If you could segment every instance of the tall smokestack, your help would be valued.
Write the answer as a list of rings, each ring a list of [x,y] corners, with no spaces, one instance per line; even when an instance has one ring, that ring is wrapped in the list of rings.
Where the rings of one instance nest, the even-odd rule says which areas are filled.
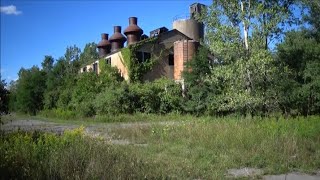
[[[127,43],[128,45],[133,44],[139,41],[140,41],[141,35],[143,34],[143,30],[137,25],[137,17],[130,17],[129,20],[129,26],[125,29],[124,33],[127,37]]]
[[[109,40],[111,44],[111,52],[117,51],[118,50],[122,48],[123,48],[124,44],[124,43],[126,40],[125,36],[121,34],[121,26],[114,26],[114,33],[110,38]]]
[[[207,7],[203,4],[198,3],[194,3],[192,4],[191,4],[189,8],[190,16],[192,19],[193,19],[197,18],[195,17],[201,15],[201,12]]]
[[[101,36],[101,40],[98,44],[97,47],[99,52],[99,56],[100,58],[104,57],[108,54],[110,53],[111,44],[110,43],[108,40],[108,34],[104,33],[102,33]]]

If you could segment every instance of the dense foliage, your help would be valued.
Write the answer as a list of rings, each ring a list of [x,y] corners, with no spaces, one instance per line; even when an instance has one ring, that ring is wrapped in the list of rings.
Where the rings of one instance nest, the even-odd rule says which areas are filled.
[[[122,148],[115,147],[106,144],[102,141],[96,140],[90,138],[84,137],[84,127],[79,128],[71,131],[67,131],[61,136],[57,136],[53,134],[36,132],[31,133],[19,132],[1,136],[0,142],[0,179],[78,179],[82,178],[89,179],[99,179],[104,177],[130,179],[141,179],[152,174],[145,173],[150,167],[139,164],[140,159],[137,158],[135,154]]]
[[[19,73],[19,80],[9,83],[10,99],[6,103],[11,111],[15,111],[33,114],[40,112],[49,116],[56,116],[69,118],[76,115],[84,117],[91,117],[97,115],[129,114],[138,112],[163,114],[172,112],[179,113],[188,113],[196,115],[223,115],[235,113],[243,115],[258,115],[264,116],[281,113],[285,115],[311,115],[320,113],[320,61],[319,4],[301,0],[301,2],[288,0],[260,1],[235,1],[231,2],[216,0],[198,19],[205,24],[207,32],[201,48],[187,66],[183,85],[177,84],[171,80],[162,79],[152,82],[141,82],[141,73],[151,68],[155,64],[152,59],[143,66],[136,59],[134,52],[139,45],[121,49],[125,63],[129,70],[130,82],[125,82],[116,69],[100,61],[102,72],[98,77],[94,72],[90,72],[79,74],[79,70],[82,65],[96,60],[98,56],[95,43],[90,43],[86,45],[83,52],[76,46],[68,47],[64,56],[56,60],[49,56],[45,56],[41,69],[35,66],[29,69],[22,68]],[[302,25],[294,30],[288,31],[293,23],[297,26],[297,19],[293,10],[301,5],[306,8],[305,15],[300,17]],[[284,40],[276,46],[274,42],[279,42]],[[150,41],[157,43],[152,37]]]
[[[0,81],[0,115],[5,114],[7,114],[9,110],[9,91],[5,88],[6,84],[4,81]]]
[[[137,56],[138,50],[142,45],[146,43],[150,43],[152,47],[150,48],[153,50],[155,49],[156,45],[158,42],[158,38],[156,37],[152,37],[130,45],[126,47],[121,49],[121,53],[123,57],[123,63],[126,67],[128,72],[128,77],[130,82],[141,82],[145,73],[151,70],[153,66],[154,66],[161,55],[160,54],[158,58],[154,53],[149,59],[145,59],[143,63],[139,62],[139,60]]]

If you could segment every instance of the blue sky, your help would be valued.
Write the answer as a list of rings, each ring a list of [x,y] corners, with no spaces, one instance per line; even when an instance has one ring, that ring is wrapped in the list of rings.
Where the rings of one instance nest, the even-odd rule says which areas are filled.
[[[145,34],[149,35],[149,31],[164,26],[172,30],[172,23],[175,16],[187,15],[189,11],[189,5],[195,2],[199,2],[208,5],[213,1],[209,0],[165,0],[159,1],[151,0],[133,1],[127,0],[109,1],[97,0],[99,1],[79,0],[56,0],[58,1],[50,0],[1,0],[1,79],[5,79],[8,82],[18,78],[17,74],[21,67],[29,68],[35,65],[40,67],[45,55],[51,55],[56,59],[64,55],[67,46],[75,45],[83,50],[86,43],[100,41],[100,34],[104,32],[113,35],[113,26],[118,25],[122,26],[122,32],[128,25],[128,18],[132,16],[138,17],[138,25],[143,29]]]

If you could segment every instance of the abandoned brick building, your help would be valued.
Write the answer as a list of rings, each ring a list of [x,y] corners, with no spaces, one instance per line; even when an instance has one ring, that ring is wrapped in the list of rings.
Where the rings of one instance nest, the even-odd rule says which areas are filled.
[[[124,31],[124,36],[121,32],[121,26],[114,26],[114,33],[109,39],[106,33],[101,34],[101,40],[97,46],[100,58],[104,59],[106,63],[118,68],[120,74],[125,80],[129,80],[129,75],[128,68],[125,62],[123,52],[120,50],[124,48],[124,44],[127,40],[127,46],[134,46],[135,44],[139,44],[137,51],[137,57],[139,62],[142,63],[152,57],[158,57],[157,61],[150,70],[144,73],[142,78],[146,81],[151,81],[158,78],[165,77],[178,81],[182,80],[181,74],[185,67],[187,61],[191,59],[196,52],[199,45],[199,41],[203,38],[204,32],[204,25],[196,20],[195,19],[196,14],[201,12],[205,5],[197,3],[190,5],[190,16],[187,18],[174,20],[173,25],[173,29],[169,30],[165,27],[158,28],[150,32],[150,36],[143,34],[143,30],[138,26],[137,17],[129,17],[129,26]],[[99,60],[96,61],[81,68],[80,72],[92,70],[98,74],[100,73]]]

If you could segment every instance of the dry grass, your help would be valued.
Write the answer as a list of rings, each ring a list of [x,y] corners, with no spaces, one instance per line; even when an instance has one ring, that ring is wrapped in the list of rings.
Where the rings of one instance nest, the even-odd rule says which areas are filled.
[[[266,173],[279,173],[295,171],[312,172],[320,168],[320,121],[319,117],[308,117],[310,118],[284,119],[279,120],[271,119],[258,120],[220,119],[203,119],[199,118],[192,121],[182,121],[179,123],[164,125],[154,124],[153,126],[141,128],[141,127],[126,129],[114,129],[113,133],[125,139],[129,139],[134,142],[148,144],[141,154],[144,154],[145,158],[158,164],[162,164],[163,172],[169,172],[173,175],[184,175],[181,177],[204,178],[212,178],[214,175],[217,178],[222,178],[227,170],[231,168],[252,167],[264,169]]]
[[[150,179],[154,178],[159,179],[165,178],[176,179],[224,179],[228,169],[245,167],[262,168],[266,174],[272,174],[297,171],[310,173],[320,169],[320,117],[314,117],[290,119],[249,119],[227,118],[194,118],[186,120],[175,119],[173,123],[169,121],[147,125],[122,128],[114,128],[111,133],[118,139],[126,139],[138,144],[147,144],[147,146],[121,145],[108,145],[96,139],[79,137],[75,138],[66,146],[53,144],[55,148],[46,148],[46,143],[42,144],[37,141],[31,140],[24,143],[15,136],[1,138],[0,153],[9,155],[10,161],[1,155],[1,171],[7,171],[19,167],[27,167],[27,174],[34,178],[43,177],[47,175],[64,179],[68,178],[75,179],[81,178],[96,179],[106,178],[111,179]],[[45,135],[59,142],[64,142],[70,138]],[[34,146],[28,146],[33,142]],[[43,164],[39,163],[41,159]],[[19,164],[11,162],[19,162]]]

